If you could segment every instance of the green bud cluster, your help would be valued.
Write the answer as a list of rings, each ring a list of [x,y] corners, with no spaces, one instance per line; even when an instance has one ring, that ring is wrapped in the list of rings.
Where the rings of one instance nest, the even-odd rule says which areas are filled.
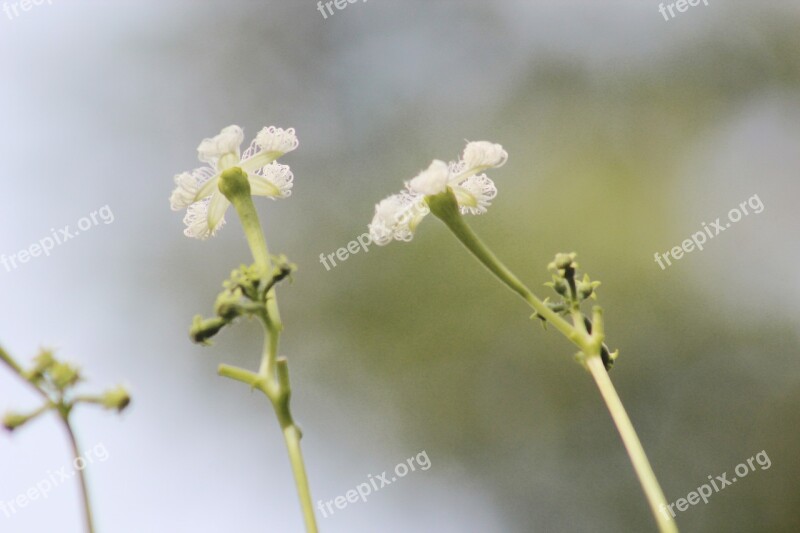
[[[122,412],[130,403],[130,394],[122,387],[117,387],[99,396],[77,395],[74,390],[83,380],[82,373],[78,367],[70,363],[56,359],[52,350],[42,349],[34,359],[31,367],[26,370],[13,363],[13,367],[21,377],[33,385],[42,395],[45,399],[45,403],[37,409],[29,413],[7,412],[2,419],[2,424],[7,430],[12,431],[20,427],[44,413],[53,410],[61,416],[66,418],[77,403],[91,403],[100,405],[107,409]]]
[[[268,272],[257,264],[248,266],[243,265],[232,271],[230,277],[223,284],[223,291],[217,296],[214,307],[215,317],[206,319],[200,315],[194,316],[190,331],[190,336],[193,342],[205,345],[211,344],[210,339],[220,332],[223,328],[243,316],[249,318],[266,313],[266,303],[269,293],[277,283],[287,278],[291,279],[291,276],[298,268],[283,255],[271,257],[272,269]]]
[[[563,297],[563,301],[550,303],[551,309],[564,315],[568,314],[588,298],[596,299],[596,289],[601,283],[590,279],[589,275],[585,273],[581,279],[577,279],[577,270],[579,266],[575,259],[578,256],[574,253],[558,253],[552,262],[548,264],[548,268],[552,273],[552,281],[544,283],[559,295]]]
[[[580,311],[581,303],[590,298],[597,300],[596,288],[601,285],[601,281],[592,281],[588,274],[584,273],[582,277],[578,278],[578,264],[575,260],[578,254],[572,253],[558,253],[552,262],[547,265],[551,273],[552,280],[544,284],[552,289],[562,298],[554,302],[547,298],[543,301],[551,310],[565,317],[576,316],[582,317],[587,334],[592,334],[592,321]],[[619,352],[610,352],[607,346],[603,343],[601,351],[601,356],[606,369],[610,369]],[[540,314],[534,313],[531,318],[539,318],[546,328],[546,321]]]

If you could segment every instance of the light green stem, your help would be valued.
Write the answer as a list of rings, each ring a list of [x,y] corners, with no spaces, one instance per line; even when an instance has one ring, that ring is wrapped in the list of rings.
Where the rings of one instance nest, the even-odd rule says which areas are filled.
[[[271,268],[271,262],[266,242],[252,198],[249,194],[238,194],[230,198],[230,199],[240,218],[246,238],[256,264],[265,269],[268,273]]]
[[[301,434],[296,425],[292,425],[283,430],[284,437],[297,486],[298,496],[300,498],[307,532],[317,533],[316,519],[308,481],[304,463],[300,442]]]
[[[81,492],[85,524],[87,533],[94,533],[95,529],[89,494],[88,486],[85,474],[85,469],[78,469],[79,484]],[[77,439],[69,421],[69,415],[67,414],[61,417],[67,433],[73,456],[73,465],[81,455]]]
[[[520,296],[540,315],[553,325],[571,341],[580,346],[580,339],[575,337],[575,330],[568,322],[548,307],[501,262],[481,240],[465,222],[458,209],[458,205],[450,189],[440,195],[426,197],[432,213],[442,220],[466,248],[492,273],[509,288]]]
[[[494,255],[465,222],[459,211],[458,205],[452,192],[449,188],[444,194],[425,197],[432,213],[445,223],[463,245],[491,272],[503,283],[520,296],[541,316],[556,327],[563,335],[581,349],[584,356],[583,361],[594,378],[621,437],[636,474],[642,486],[652,512],[661,533],[678,533],[677,525],[665,509],[667,502],[638,437],[603,364],[600,353],[604,336],[601,313],[598,308],[595,312],[595,328],[591,335],[585,328],[582,313],[578,310],[573,313],[574,325],[570,324],[541,301]]]
[[[630,419],[608,375],[598,351],[596,354],[586,356],[586,365],[594,379],[621,437],[659,528],[662,533],[678,533],[677,526],[668,511],[666,499]]]
[[[0,346],[0,361],[2,361],[13,371],[19,376],[23,377],[23,370],[17,362]]]
[[[271,401],[282,430],[293,471],[307,532],[318,533],[316,519],[300,443],[301,433],[293,419],[289,404],[291,393],[286,360],[278,357],[279,340],[283,327],[279,311],[275,288],[271,287],[266,293],[263,311],[258,315],[265,329],[265,343],[258,374],[227,365],[220,366],[219,374],[240,381],[262,391]],[[253,202],[246,174],[239,167],[224,171],[220,178],[220,190],[231,202],[238,214],[256,264],[263,269],[266,275],[271,275],[273,268],[264,234]]]

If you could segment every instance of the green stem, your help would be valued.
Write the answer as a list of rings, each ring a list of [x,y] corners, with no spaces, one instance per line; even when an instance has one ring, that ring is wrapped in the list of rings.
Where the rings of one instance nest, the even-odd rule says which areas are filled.
[[[293,472],[306,527],[307,533],[317,533],[316,519],[304,462],[300,446],[301,433],[294,422],[290,411],[289,400],[291,392],[285,358],[278,358],[279,339],[283,328],[274,286],[267,288],[264,295],[264,309],[258,315],[264,325],[265,339],[259,374],[226,365],[219,366],[219,374],[244,382],[262,391],[271,401],[283,433]],[[266,276],[273,276],[273,268],[265,238],[251,194],[249,182],[245,173],[239,168],[232,168],[222,173],[219,184],[220,190],[231,202],[238,214],[256,264],[262,268]]]
[[[460,213],[455,197],[449,188],[445,193],[426,197],[432,213],[443,221],[465,247],[506,286],[519,295],[541,316],[551,323],[568,339],[580,348],[585,355],[583,359],[595,381],[616,425],[661,533],[677,533],[677,527],[671,517],[663,510],[667,502],[630,420],[604,367],[600,353],[604,336],[601,312],[597,309],[595,313],[596,324],[593,334],[589,334],[585,326],[583,314],[573,306],[571,312],[575,325],[570,324],[541,301],[495,256],[466,223]]]
[[[48,392],[37,383],[27,378],[24,369],[0,346],[0,361],[2,361],[16,374],[24,381],[30,385],[49,405],[53,401],[48,393]]]
[[[22,377],[24,372],[20,365],[0,346],[0,361],[3,361],[13,372]]]
[[[630,419],[603,364],[601,357],[598,352],[587,357],[585,363],[596,383],[618,430],[659,528],[661,533],[677,533],[678,529],[673,519],[668,512],[666,499]]]
[[[254,388],[260,388],[260,384],[263,380],[262,376],[251,371],[230,365],[222,364],[218,366],[218,375],[244,383]]]
[[[568,322],[548,307],[537,297],[499,260],[466,223],[458,210],[458,205],[452,192],[449,188],[444,194],[426,197],[432,213],[443,221],[465,247],[492,273],[509,288],[520,296],[540,315],[553,325],[563,334],[575,344],[580,345],[580,339],[576,337],[576,332]]]
[[[250,248],[256,264],[263,268],[268,274],[271,269],[271,262],[265,238],[258,217],[256,209],[250,194],[232,196],[230,199],[240,218],[248,244]]]
[[[316,519],[303,457],[300,444],[301,434],[294,424],[283,429],[283,433],[297,487],[298,495],[301,501],[301,505],[303,512],[306,529],[309,533],[317,533],[317,528]]]
[[[83,506],[85,524],[87,533],[95,533],[94,524],[86,478],[84,473],[84,469],[78,469],[79,481]],[[73,466],[81,454],[80,449],[74,432],[69,421],[69,415],[61,415],[68,437],[73,455]]]
[[[267,297],[273,304],[273,310],[267,304],[265,312],[260,316],[265,330],[265,342],[259,374],[271,380],[275,375],[280,335],[282,331],[282,324],[279,316],[275,319],[273,313],[278,314],[276,295],[273,293]]]

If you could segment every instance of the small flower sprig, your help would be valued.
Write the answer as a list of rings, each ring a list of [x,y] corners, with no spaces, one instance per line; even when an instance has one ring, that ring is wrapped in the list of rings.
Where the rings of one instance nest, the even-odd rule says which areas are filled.
[[[558,254],[548,267],[554,276],[548,284],[562,299],[555,301],[541,300],[502,263],[469,227],[462,215],[484,213],[498,192],[494,184],[483,172],[506,164],[508,155],[501,145],[485,141],[467,143],[460,161],[447,164],[436,160],[428,168],[406,183],[405,190],[389,197],[377,204],[373,220],[369,227],[372,240],[380,246],[395,240],[411,241],[421,219],[431,213],[442,221],[469,252],[505,285],[524,300],[534,311],[532,317],[552,326],[580,349],[575,358],[592,376],[619,432],[659,529],[663,533],[674,533],[678,531],[673,519],[658,510],[666,504],[666,499],[630,420],[608,374],[619,352],[610,352],[606,344],[602,309],[598,306],[593,307],[591,319],[582,312],[581,304],[589,298],[595,299],[599,282],[591,280],[588,275],[578,278],[575,254]]]
[[[593,307],[594,321],[584,315],[580,308],[582,303],[590,298],[597,300],[596,288],[602,283],[598,281],[592,281],[588,274],[584,274],[583,279],[577,280],[577,273],[578,265],[575,261],[577,254],[558,253],[553,261],[547,267],[552,273],[552,281],[543,284],[553,289],[562,299],[554,302],[548,297],[544,299],[544,303],[554,312],[564,317],[572,317],[574,324],[582,321],[583,327],[588,334],[593,334],[593,322],[602,325],[602,310],[597,306]],[[618,350],[611,353],[605,343],[601,343],[600,354],[605,369],[610,370],[618,355]],[[547,319],[535,311],[531,318],[539,318],[542,324],[546,329]],[[586,354],[580,351],[576,356],[577,361],[585,365]]]
[[[233,271],[216,300],[213,318],[194,317],[189,336],[194,342],[205,345],[224,328],[241,317],[258,319],[264,328],[265,340],[259,371],[255,372],[225,364],[219,365],[218,374],[242,382],[260,391],[270,400],[282,431],[290,459],[306,527],[309,533],[317,533],[316,519],[300,443],[302,434],[292,415],[290,408],[291,390],[287,358],[278,355],[279,339],[283,329],[275,289],[278,283],[290,277],[297,267],[284,256],[273,256],[269,252],[253,201],[252,196],[264,196],[272,199],[285,198],[291,194],[293,176],[288,166],[277,163],[277,159],[297,148],[298,142],[294,130],[271,127],[262,129],[244,153],[239,153],[243,137],[242,129],[234,125],[223,129],[219,135],[202,141],[198,148],[199,159],[208,166],[175,176],[176,187],[170,199],[173,210],[187,208],[185,235],[202,240],[212,236],[222,227],[226,210],[232,205],[240,218],[245,235],[255,262],[251,265],[242,265]]]
[[[26,370],[0,346],[0,359],[9,369],[32,387],[43,398],[43,404],[38,408],[27,413],[9,412],[3,416],[2,425],[9,431],[14,431],[26,424],[48,412],[55,412],[65,428],[73,456],[73,460],[77,460],[81,455],[80,447],[70,418],[74,408],[80,404],[96,404],[106,409],[121,412],[130,404],[130,396],[124,387],[119,386],[98,395],[85,395],[76,393],[75,388],[83,379],[80,369],[69,363],[56,359],[52,351],[44,349],[34,358],[32,366]],[[84,469],[78,469],[78,474],[86,529],[87,533],[94,533],[94,523],[86,476]]]

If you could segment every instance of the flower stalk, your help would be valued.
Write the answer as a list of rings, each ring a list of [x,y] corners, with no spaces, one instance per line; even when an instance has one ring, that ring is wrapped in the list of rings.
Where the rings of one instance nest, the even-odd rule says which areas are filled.
[[[83,512],[87,533],[95,533],[94,519],[88,485],[84,469],[78,469],[78,476],[83,508]],[[75,432],[69,420],[69,413],[61,417],[64,426],[67,433],[71,451],[73,456],[73,461],[77,460],[81,455],[80,449]]]
[[[275,284],[293,269],[284,264],[276,268],[271,257],[251,194],[251,188],[246,172],[237,166],[222,172],[219,181],[219,190],[233,206],[239,216],[249,246],[255,262],[254,273],[258,282],[244,290],[254,296],[255,308],[249,308],[250,314],[258,318],[264,327],[265,339],[261,362],[258,373],[227,365],[220,365],[218,372],[221,376],[240,381],[261,392],[270,400],[282,431],[291,464],[307,532],[317,533],[317,525],[304,461],[300,443],[302,434],[292,415],[290,407],[291,388],[287,360],[278,356],[279,341],[283,326],[279,312]]]
[[[14,431],[43,414],[52,410],[57,414],[65,429],[73,458],[73,464],[82,456],[71,418],[75,406],[82,404],[96,404],[110,410],[123,411],[130,403],[130,397],[127,391],[121,387],[109,390],[100,395],[75,395],[72,390],[82,379],[79,369],[69,364],[56,360],[50,351],[43,349],[35,359],[32,368],[26,370],[0,346],[0,359],[10,370],[33,388],[45,401],[39,408],[27,414],[7,413],[2,422],[7,430]],[[95,533],[94,520],[85,469],[77,469],[85,529],[87,533]]]
[[[535,311],[534,316],[545,323],[549,323],[580,349],[577,359],[591,374],[618,430],[656,522],[661,533],[677,533],[678,529],[672,517],[660,510],[665,508],[667,502],[630,419],[607,372],[617,355],[610,354],[604,343],[605,333],[601,307],[594,307],[591,321],[580,310],[581,301],[594,295],[594,289],[600,282],[590,282],[587,275],[579,284],[575,278],[576,265],[573,254],[559,254],[551,265],[551,269],[557,272],[552,285],[568,300],[564,303],[551,305],[540,299],[505,266],[478,237],[464,220],[459,210],[459,205],[453,191],[448,188],[445,192],[425,197],[431,212],[445,224],[462,244],[491,272],[505,285],[524,299]],[[562,317],[562,313],[572,317],[572,325]]]

